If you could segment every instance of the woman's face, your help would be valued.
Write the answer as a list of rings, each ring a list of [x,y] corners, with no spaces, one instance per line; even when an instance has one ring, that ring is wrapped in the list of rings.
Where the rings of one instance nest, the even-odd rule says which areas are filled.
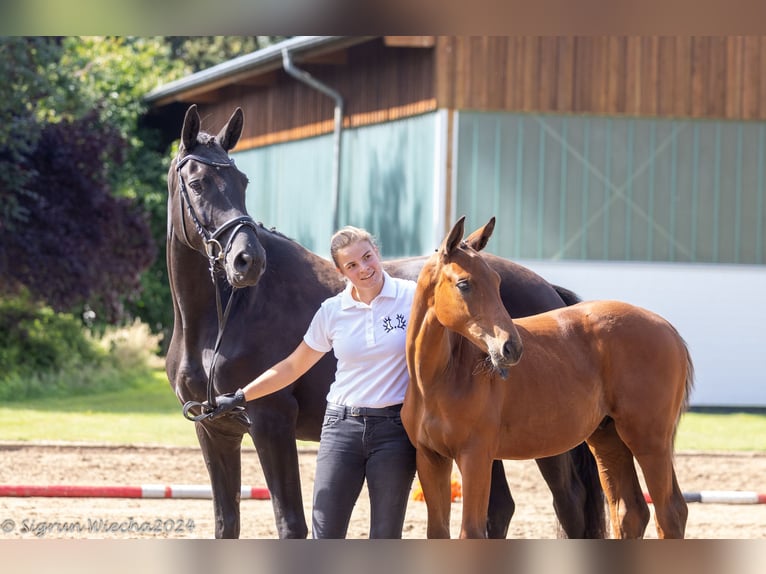
[[[384,278],[378,251],[369,241],[361,240],[337,251],[336,257],[340,273],[350,281],[358,291],[373,292],[377,293],[382,287]]]

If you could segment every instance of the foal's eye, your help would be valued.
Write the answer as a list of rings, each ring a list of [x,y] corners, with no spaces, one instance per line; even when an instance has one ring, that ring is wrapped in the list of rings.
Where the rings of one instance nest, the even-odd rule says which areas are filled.
[[[456,283],[456,287],[463,293],[470,291],[471,286],[469,281],[467,280],[461,280]]]

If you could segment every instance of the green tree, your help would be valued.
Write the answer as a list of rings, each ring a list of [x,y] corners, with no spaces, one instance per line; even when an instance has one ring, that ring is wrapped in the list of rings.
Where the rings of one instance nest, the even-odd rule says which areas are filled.
[[[0,197],[3,201],[2,228],[12,231],[0,245],[0,288],[7,292],[20,286],[58,310],[79,310],[85,303],[96,309],[102,320],[115,322],[126,318],[124,304],[139,293],[139,276],[156,257],[156,242],[145,215],[161,211],[164,200],[162,175],[168,163],[164,156],[146,144],[152,136],[140,134],[139,119],[144,111],[142,96],[157,83],[157,78],[185,74],[186,67],[170,58],[170,49],[161,38],[70,38],[5,38],[0,41],[4,77],[15,79],[2,84],[2,130],[0,134],[0,173],[9,174],[0,183]]]
[[[25,222],[29,214],[22,204],[22,197],[32,198],[32,193],[27,185],[35,173],[34,165],[28,160],[34,150],[44,124],[39,119],[39,111],[35,103],[49,95],[54,89],[49,72],[59,57],[61,51],[58,40],[51,38],[7,38],[0,38],[0,97],[0,181],[0,234],[12,233],[17,225]],[[0,271],[2,271],[3,254],[0,248]],[[0,287],[5,282],[0,272]]]
[[[0,38],[0,154],[0,231],[5,237],[0,243],[0,292],[9,292],[20,285],[55,309],[79,313],[85,304],[95,309],[99,321],[115,322],[140,316],[156,332],[169,330],[173,318],[165,260],[166,208],[166,174],[172,154],[158,134],[141,121],[147,111],[142,97],[156,86],[260,48],[282,38],[265,36],[219,37],[122,37]]]

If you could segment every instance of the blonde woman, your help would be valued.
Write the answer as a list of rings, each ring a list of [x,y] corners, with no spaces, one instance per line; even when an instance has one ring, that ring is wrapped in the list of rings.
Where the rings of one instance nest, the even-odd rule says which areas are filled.
[[[267,370],[238,392],[217,396],[215,416],[290,385],[332,349],[337,359],[336,377],[329,389],[317,460],[313,495],[312,538],[345,538],[353,509],[366,479],[370,498],[371,515],[370,538],[401,538],[406,508],[415,471],[415,451],[404,430],[399,414],[409,380],[405,355],[406,330],[416,282],[391,277],[381,267],[379,250],[372,236],[365,230],[349,226],[338,231],[331,239],[331,256],[338,271],[348,282],[341,293],[324,301],[314,317],[302,341],[290,355]]]

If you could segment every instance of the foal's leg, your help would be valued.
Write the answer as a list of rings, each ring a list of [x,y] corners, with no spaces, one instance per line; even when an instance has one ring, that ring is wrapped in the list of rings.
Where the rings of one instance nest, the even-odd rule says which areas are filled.
[[[672,462],[672,453],[668,448],[658,452],[648,453],[637,453],[636,458],[642,469],[649,493],[655,509],[655,520],[658,538],[684,538],[688,508],[677,481]]]
[[[452,459],[444,457],[420,444],[416,451],[416,458],[417,472],[427,507],[427,538],[450,538],[451,488]]]
[[[610,419],[593,433],[587,440],[598,465],[602,485],[610,511],[612,531],[615,538],[639,538],[643,536],[650,517],[650,513],[637,476],[632,453],[616,432],[614,421]]]
[[[479,456],[469,449],[455,460],[462,474],[462,488],[463,502],[460,538],[487,538],[487,516],[492,470],[492,459]]]

